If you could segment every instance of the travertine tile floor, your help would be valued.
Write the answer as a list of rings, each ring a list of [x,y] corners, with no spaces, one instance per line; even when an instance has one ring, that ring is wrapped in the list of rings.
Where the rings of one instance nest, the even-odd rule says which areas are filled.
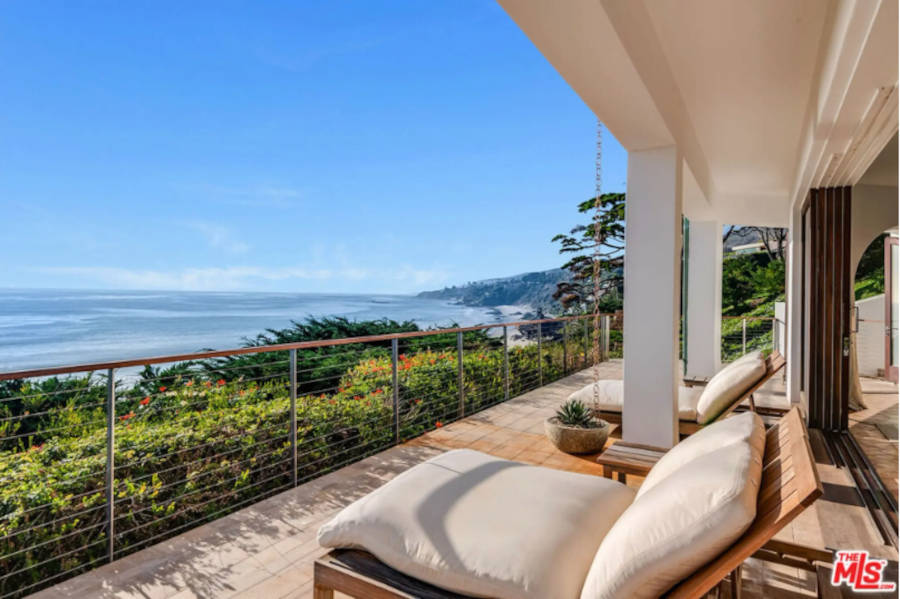
[[[583,371],[437,430],[404,445],[393,448],[203,526],[38,593],[39,599],[78,598],[140,598],[144,599],[235,598],[281,599],[312,596],[312,563],[323,551],[314,540],[318,527],[341,508],[374,489],[410,467],[453,447],[469,447],[502,457],[545,466],[600,475],[600,471],[590,458],[579,458],[560,453],[543,437],[543,422],[570,393],[591,381],[591,372]],[[827,494],[780,534],[778,538],[820,547],[867,548],[875,554],[897,560],[896,551],[882,545],[865,509],[854,502],[850,479],[842,471],[823,463],[819,467]],[[815,597],[813,576],[805,571],[749,560],[744,570],[744,591],[748,597]],[[783,388],[776,379],[758,400],[761,404],[784,405]],[[602,377],[621,378],[621,360],[602,364]],[[629,476],[628,485],[640,485],[640,478]]]

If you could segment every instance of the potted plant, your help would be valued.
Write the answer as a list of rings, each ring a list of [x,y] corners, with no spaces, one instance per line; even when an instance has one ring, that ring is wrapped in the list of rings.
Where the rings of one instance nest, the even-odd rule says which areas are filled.
[[[558,449],[566,453],[579,454],[596,453],[602,449],[608,438],[610,426],[608,422],[596,418],[589,407],[581,400],[573,399],[566,402],[557,410],[555,415],[545,420],[545,433]]]

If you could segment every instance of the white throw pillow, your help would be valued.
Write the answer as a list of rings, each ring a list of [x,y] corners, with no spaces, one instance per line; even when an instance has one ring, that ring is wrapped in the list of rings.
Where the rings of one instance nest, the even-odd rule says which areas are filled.
[[[577,598],[601,540],[635,496],[631,489],[608,479],[516,463],[469,450],[454,450],[416,466],[349,506],[319,530],[318,539],[321,546],[366,549],[384,563],[406,574],[442,588],[477,597],[563,599]]]
[[[762,465],[750,443],[738,442],[698,457],[662,480],[635,500],[606,535],[597,552],[582,591],[581,599],[614,599],[658,597],[729,547],[754,521]]]
[[[707,424],[716,418],[744,393],[762,378],[766,371],[766,364],[762,352],[751,352],[728,365],[718,372],[708,383],[704,388],[697,405],[697,422],[701,424]]]
[[[620,379],[607,379],[598,381],[597,386],[599,390],[598,396],[599,402],[597,406],[601,411],[617,412],[621,413],[623,409],[624,397],[624,381]],[[697,416],[696,406],[703,391],[702,387],[688,387],[681,384],[678,389],[678,416],[680,420],[695,421]],[[594,406],[594,382],[570,394],[569,399],[578,399],[590,406]]]
[[[652,468],[646,477],[635,497],[639,497],[687,464],[700,456],[715,452],[726,446],[736,443],[749,443],[756,459],[761,460],[765,445],[765,427],[761,418],[753,412],[745,412],[708,425],[679,443],[665,454]]]

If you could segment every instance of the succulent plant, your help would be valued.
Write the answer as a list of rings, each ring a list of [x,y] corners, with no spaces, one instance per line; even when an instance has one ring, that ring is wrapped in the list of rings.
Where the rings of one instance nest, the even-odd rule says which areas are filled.
[[[582,401],[577,399],[572,399],[567,401],[558,408],[556,412],[556,416],[560,424],[571,427],[588,428],[597,428],[600,424],[592,413],[590,408]]]

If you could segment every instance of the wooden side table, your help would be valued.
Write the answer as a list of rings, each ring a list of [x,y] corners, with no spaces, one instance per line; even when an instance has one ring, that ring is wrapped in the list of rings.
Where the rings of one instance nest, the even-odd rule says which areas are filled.
[[[667,450],[657,447],[621,441],[614,441],[597,459],[597,463],[603,466],[603,475],[608,478],[612,478],[615,473],[619,482],[625,482],[627,474],[645,477],[654,464],[665,454]]]

